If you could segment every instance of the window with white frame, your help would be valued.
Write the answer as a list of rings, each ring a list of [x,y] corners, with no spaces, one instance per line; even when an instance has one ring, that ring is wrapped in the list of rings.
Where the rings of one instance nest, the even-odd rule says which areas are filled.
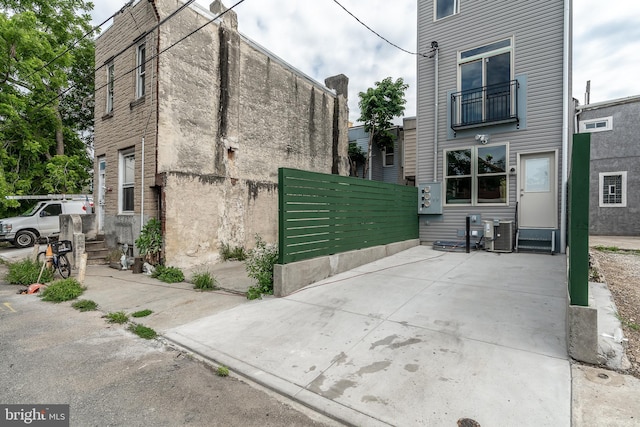
[[[135,154],[133,149],[120,151],[120,166],[119,170],[120,192],[120,212],[125,213],[134,211],[134,200],[135,168]]]
[[[446,204],[453,205],[465,204],[470,205],[480,205],[493,204],[502,205],[507,204],[508,174],[508,153],[506,145],[488,145],[452,150],[446,150],[444,162],[445,172]]]
[[[137,49],[136,88],[136,97],[139,98],[143,97],[145,94],[146,63],[146,49],[145,44],[140,44]]]
[[[441,19],[455,14],[459,12],[459,0],[434,0],[434,16],[435,20]]]
[[[115,68],[113,63],[109,63],[107,66],[107,88],[106,109],[106,113],[109,114],[113,112],[114,104],[114,78],[115,74],[114,72]]]
[[[626,196],[627,192],[627,171],[621,171],[617,172],[609,172],[599,173],[599,207],[627,207],[627,200]]]
[[[392,144],[391,146],[385,147],[383,150],[383,167],[390,167],[394,165],[394,148]]]
[[[512,62],[513,58],[513,42],[512,37],[486,45],[458,52],[458,85],[461,96],[459,112],[462,123],[478,123],[503,119],[509,117],[514,106],[514,97],[512,96],[510,83],[514,78]]]
[[[599,118],[595,119],[583,120],[579,122],[579,128],[581,133],[591,133],[604,131],[608,131],[613,129],[613,119],[612,115],[607,117]]]

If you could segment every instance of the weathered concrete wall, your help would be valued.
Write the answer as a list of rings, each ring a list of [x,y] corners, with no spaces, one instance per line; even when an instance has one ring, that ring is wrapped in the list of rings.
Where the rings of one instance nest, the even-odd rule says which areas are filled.
[[[165,257],[167,264],[185,267],[191,267],[219,261],[219,250],[224,243],[232,247],[242,246],[249,249],[254,247],[256,234],[268,242],[277,242],[278,207],[277,194],[277,184],[269,182],[258,182],[247,180],[229,180],[218,177],[181,173],[166,174],[164,185],[166,198],[166,223],[172,225],[165,230]]]
[[[170,50],[160,66],[158,171],[162,179],[165,232],[165,254],[167,262],[182,267],[217,261],[221,244],[253,248],[256,233],[269,242],[277,242],[277,178],[279,166],[330,173],[336,159],[339,173],[347,174],[347,137],[346,128],[348,116],[346,94],[335,94],[325,87],[311,80],[238,33],[235,14],[229,11],[220,25],[210,25]],[[184,14],[174,24],[177,30],[163,32],[161,45],[170,45],[182,37],[181,28],[191,28],[204,19],[196,14]],[[331,81],[345,91],[348,80],[345,76]],[[162,14],[174,9],[160,8]],[[220,10],[218,5],[212,5],[212,10]]]

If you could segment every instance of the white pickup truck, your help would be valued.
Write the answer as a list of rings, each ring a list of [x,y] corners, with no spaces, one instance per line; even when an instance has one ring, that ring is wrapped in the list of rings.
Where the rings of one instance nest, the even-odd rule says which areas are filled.
[[[89,199],[85,200],[52,200],[40,201],[30,210],[19,216],[0,220],[0,241],[7,241],[17,247],[22,248],[33,246],[40,237],[56,235],[60,233],[59,219],[59,215],[64,214],[82,214],[91,213],[92,202]]]

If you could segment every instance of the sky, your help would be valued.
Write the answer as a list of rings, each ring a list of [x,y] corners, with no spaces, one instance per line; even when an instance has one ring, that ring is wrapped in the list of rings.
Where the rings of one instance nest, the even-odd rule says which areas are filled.
[[[238,16],[238,28],[240,32],[315,80],[323,83],[326,77],[344,73],[349,79],[349,99],[350,121],[356,123],[359,117],[358,94],[386,77],[401,78],[409,85],[406,95],[405,117],[416,116],[416,55],[405,52],[389,44],[366,28],[346,12],[333,0],[246,0],[234,9]],[[636,75],[640,70],[640,2],[613,0],[606,2],[599,0],[573,0],[573,96],[584,105],[586,82],[591,81],[590,103],[600,102],[640,94],[640,79]],[[341,5],[381,36],[407,51],[416,52],[417,0],[338,0]],[[127,0],[96,0],[92,14],[94,26],[101,23],[124,5]],[[195,0],[207,9],[211,0]],[[230,8],[238,0],[225,0],[224,4]]]

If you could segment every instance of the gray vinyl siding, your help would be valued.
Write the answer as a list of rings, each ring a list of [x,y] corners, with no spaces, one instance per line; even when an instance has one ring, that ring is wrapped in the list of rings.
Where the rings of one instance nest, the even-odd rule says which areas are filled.
[[[560,215],[563,105],[563,1],[534,0],[511,2],[492,0],[460,0],[460,13],[436,22],[433,21],[433,1],[418,1],[418,52],[429,52],[432,40],[439,43],[439,63],[437,180],[443,182],[443,150],[477,146],[473,133],[490,134],[490,144],[506,143],[509,151],[509,163],[507,168],[516,167],[518,153],[557,150],[556,160],[558,165],[558,224]],[[477,128],[477,132],[460,132],[456,138],[447,138],[447,94],[457,91],[457,55],[459,51],[486,45],[513,36],[513,74],[526,79],[526,125],[514,131],[492,126]],[[434,181],[434,59],[418,58],[417,117],[417,183]],[[420,222],[420,238],[425,241],[457,239],[457,230],[464,228],[467,214],[479,214],[484,218],[515,219],[517,174],[508,174],[508,206],[445,206],[443,216],[423,216]]]

